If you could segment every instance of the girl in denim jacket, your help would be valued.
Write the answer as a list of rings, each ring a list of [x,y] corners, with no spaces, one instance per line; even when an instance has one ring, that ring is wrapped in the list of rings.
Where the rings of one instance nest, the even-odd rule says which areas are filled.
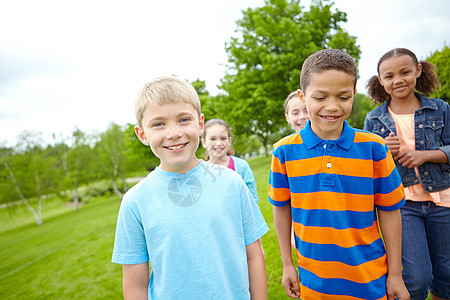
[[[378,75],[371,78],[367,85],[369,94],[373,101],[382,104],[367,114],[364,129],[378,134],[384,138],[394,158],[405,188],[406,204],[401,208],[402,220],[402,249],[403,278],[412,299],[426,299],[430,290],[432,299],[450,299],[450,168],[449,164],[450,150],[450,106],[440,99],[427,98],[440,84],[434,71],[434,67],[431,63],[424,61],[419,62],[415,54],[405,48],[398,48],[385,53],[378,62]]]

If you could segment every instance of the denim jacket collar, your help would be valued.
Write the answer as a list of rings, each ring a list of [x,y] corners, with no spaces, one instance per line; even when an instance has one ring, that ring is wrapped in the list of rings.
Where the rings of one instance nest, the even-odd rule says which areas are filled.
[[[379,108],[378,113],[372,115],[374,116],[371,117],[379,119],[382,124],[387,128],[389,128],[392,132],[396,133],[395,124],[391,114],[388,112],[388,108],[390,101],[390,99],[388,99]],[[416,111],[421,111],[425,109],[429,109],[436,110],[438,109],[436,104],[429,99],[420,94],[416,92],[414,92],[415,96],[420,100],[421,104],[421,107]]]

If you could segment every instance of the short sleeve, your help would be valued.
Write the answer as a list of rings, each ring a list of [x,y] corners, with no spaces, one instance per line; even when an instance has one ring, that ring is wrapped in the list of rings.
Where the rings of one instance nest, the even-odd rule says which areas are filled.
[[[284,158],[283,151],[283,147],[274,148],[272,154],[271,169],[270,167],[269,182],[268,191],[269,201],[272,205],[280,207],[290,204],[290,191],[289,184]]]
[[[250,191],[245,184],[241,184],[239,193],[241,197],[241,213],[243,221],[243,227],[245,244],[246,246],[252,244],[268,232],[269,229],[266,223],[256,202],[254,201]]]
[[[114,247],[112,258],[112,263],[125,264],[137,264],[149,261],[146,240],[142,223],[136,206],[134,206],[132,202],[124,198],[119,211],[116,229]]]
[[[380,210],[391,211],[398,209],[404,205],[405,201],[404,197],[405,197],[402,181],[394,162],[393,158],[386,144],[382,145],[382,144],[375,143],[374,156],[373,160],[374,168],[374,202],[376,207]]]

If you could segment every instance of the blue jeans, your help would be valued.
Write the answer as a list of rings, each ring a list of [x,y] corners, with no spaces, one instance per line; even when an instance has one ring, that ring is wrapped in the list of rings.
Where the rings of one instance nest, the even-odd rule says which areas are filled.
[[[412,300],[421,300],[426,299],[429,290],[435,295],[445,299],[450,299],[450,208],[437,206],[431,201],[422,202],[406,201],[406,204],[401,208],[402,222],[402,250],[403,278]]]

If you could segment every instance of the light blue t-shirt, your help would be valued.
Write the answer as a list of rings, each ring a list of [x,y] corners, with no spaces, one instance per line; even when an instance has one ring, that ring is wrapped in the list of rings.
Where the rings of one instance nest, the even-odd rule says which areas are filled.
[[[239,158],[235,156],[229,156],[233,159],[235,171],[239,173],[243,179],[253,196],[255,201],[258,203],[259,199],[257,192],[256,183],[254,175],[250,166],[247,161],[241,158]]]
[[[144,179],[126,193],[122,201],[118,217],[112,262],[122,264],[137,264],[150,261],[151,273],[148,290],[150,299],[250,299],[247,261],[246,254],[246,246],[256,241],[269,230],[258,207],[240,175],[230,169],[213,167],[202,161],[199,165],[185,174],[167,172],[157,168]]]

